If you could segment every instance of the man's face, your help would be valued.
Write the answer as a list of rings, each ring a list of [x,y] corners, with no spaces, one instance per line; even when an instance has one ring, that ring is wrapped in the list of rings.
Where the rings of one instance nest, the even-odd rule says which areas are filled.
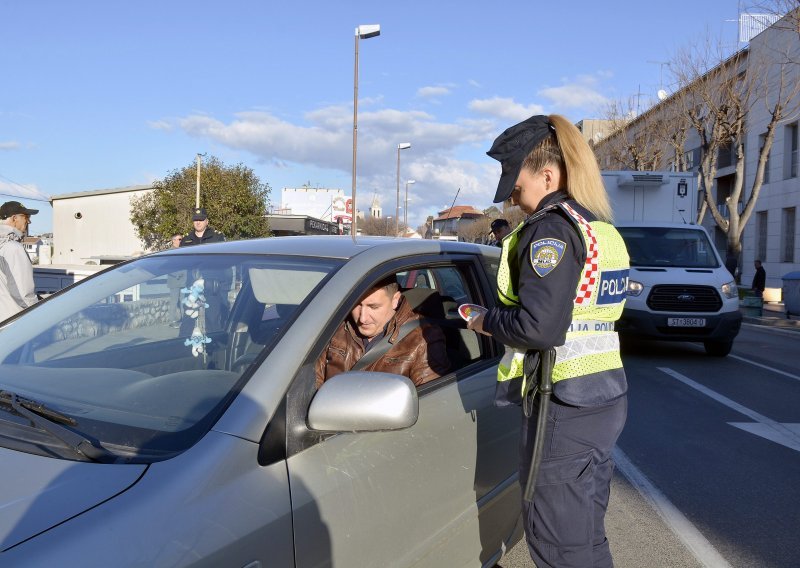
[[[15,228],[24,234],[27,230],[29,223],[30,225],[31,220],[30,216],[25,214],[15,214],[12,218],[12,223],[14,228]]]
[[[204,219],[206,220],[197,220],[193,221],[193,223],[194,229],[196,233],[203,233],[208,225],[208,219]]]
[[[499,241],[503,239],[507,235],[511,232],[510,227],[505,225],[503,225],[494,230],[493,234],[496,240]]]
[[[351,316],[361,336],[370,339],[381,333],[394,314],[400,299],[400,292],[395,292],[391,297],[383,287],[367,295],[361,301],[351,312]]]

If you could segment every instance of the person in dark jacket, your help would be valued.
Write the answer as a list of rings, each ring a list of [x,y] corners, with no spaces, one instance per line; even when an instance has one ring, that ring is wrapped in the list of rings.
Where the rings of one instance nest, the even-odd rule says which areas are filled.
[[[420,385],[447,373],[450,366],[446,350],[445,337],[440,327],[424,323],[413,328],[398,340],[403,325],[421,318],[401,294],[396,280],[392,278],[380,282],[371,288],[351,311],[350,315],[337,329],[331,341],[316,363],[316,387],[318,388],[327,380],[338,374],[351,370],[358,361],[373,348],[378,348],[386,337],[391,347],[378,358],[361,370],[385,372],[403,375],[410,378],[415,385]]]
[[[209,224],[205,208],[194,209],[192,218],[194,229],[182,238],[180,245],[182,247],[218,242],[222,242],[226,239],[223,234],[215,231]]]
[[[529,551],[537,567],[609,568],[614,565],[604,527],[613,469],[611,454],[627,416],[627,384],[614,325],[623,309],[630,262],[623,240],[611,223],[611,210],[594,154],[575,126],[561,115],[535,116],[502,132],[487,154],[501,162],[502,172],[494,202],[509,200],[529,216],[504,239],[497,281],[499,305],[469,320],[469,328],[492,336],[506,346],[506,354],[498,365],[497,406],[525,403],[521,426],[519,482],[526,487],[535,445],[541,450],[541,460],[532,501],[523,500],[523,518]],[[552,398],[547,406],[543,432],[538,432],[538,415],[545,402],[530,385],[537,383],[536,362],[554,351]]]
[[[762,266],[762,263],[759,259],[754,261],[755,272],[751,287],[755,296],[759,297],[763,297],[763,293],[765,289],[766,279],[766,274],[765,270]]]

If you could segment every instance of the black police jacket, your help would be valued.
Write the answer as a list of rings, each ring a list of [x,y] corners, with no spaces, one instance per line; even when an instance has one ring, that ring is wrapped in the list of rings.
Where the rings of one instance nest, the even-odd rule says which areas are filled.
[[[224,242],[225,238],[223,234],[217,232],[209,226],[206,229],[202,237],[197,237],[194,231],[192,231],[182,238],[180,246],[182,247],[219,242]]]

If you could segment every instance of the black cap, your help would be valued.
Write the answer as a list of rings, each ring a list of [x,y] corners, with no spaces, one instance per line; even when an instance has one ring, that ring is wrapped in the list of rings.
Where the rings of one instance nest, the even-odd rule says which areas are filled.
[[[503,202],[510,197],[524,160],[530,152],[550,134],[554,129],[546,115],[536,115],[524,121],[505,130],[494,142],[487,155],[501,162],[502,172],[494,200],[495,203]]]
[[[14,215],[18,214],[33,215],[37,214],[40,210],[25,208],[19,201],[9,201],[0,206],[0,219],[6,219]]]
[[[193,221],[202,221],[207,219],[207,215],[205,209],[203,208],[197,208],[193,210],[192,222]]]
[[[508,227],[510,226],[507,220],[506,220],[502,218],[498,218],[498,219],[493,220],[490,225],[490,228],[492,232],[494,232],[501,227]]]

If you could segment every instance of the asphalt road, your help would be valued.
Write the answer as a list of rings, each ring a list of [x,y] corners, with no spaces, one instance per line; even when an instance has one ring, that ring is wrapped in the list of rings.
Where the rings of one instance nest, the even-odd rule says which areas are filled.
[[[800,567],[800,513],[800,366],[797,362],[800,345],[800,332],[745,325],[727,358],[708,357],[698,343],[642,343],[624,346],[623,355],[629,382],[629,417],[617,447],[617,465],[606,524],[617,568],[749,567]],[[504,568],[533,567],[523,540],[498,565]]]

